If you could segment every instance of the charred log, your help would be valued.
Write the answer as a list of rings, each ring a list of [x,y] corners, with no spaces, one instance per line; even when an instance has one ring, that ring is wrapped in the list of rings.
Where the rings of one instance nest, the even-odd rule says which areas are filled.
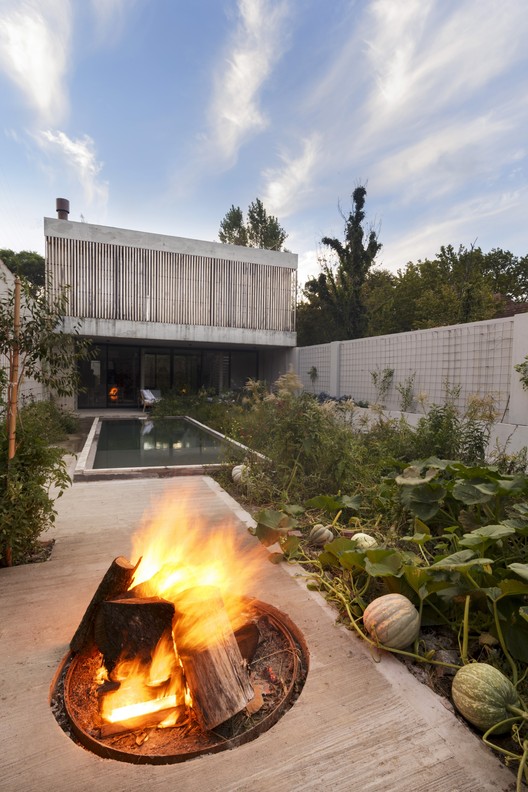
[[[103,656],[105,666],[110,673],[119,659],[136,659],[143,664],[150,663],[155,648],[164,634],[172,644],[172,624],[174,613],[174,605],[166,600],[154,597],[147,599],[127,598],[108,600],[101,603],[94,621],[94,639],[97,647]]]
[[[80,652],[94,643],[94,622],[100,605],[103,601],[124,595],[130,585],[135,571],[140,561],[135,566],[121,556],[115,559],[101,581],[85,612],[83,617],[70,643],[70,649],[74,652]]]

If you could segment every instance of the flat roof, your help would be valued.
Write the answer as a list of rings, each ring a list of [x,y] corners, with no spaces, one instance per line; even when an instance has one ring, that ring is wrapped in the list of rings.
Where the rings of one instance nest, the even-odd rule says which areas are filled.
[[[46,237],[51,237],[132,247],[137,248],[200,256],[233,261],[247,262],[280,267],[296,270],[298,265],[298,256],[294,253],[247,247],[140,231],[130,230],[53,218],[44,217],[44,232]]]

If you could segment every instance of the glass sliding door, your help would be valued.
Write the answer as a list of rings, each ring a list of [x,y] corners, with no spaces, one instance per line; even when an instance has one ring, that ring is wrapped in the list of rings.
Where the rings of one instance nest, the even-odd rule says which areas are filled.
[[[137,406],[140,383],[140,355],[139,348],[135,347],[109,345],[107,361],[107,383],[106,394],[108,407],[132,407]]]
[[[107,405],[106,372],[106,346],[95,348],[95,355],[93,359],[80,361],[79,366],[80,390],[78,394],[77,404],[79,409],[104,409]]]
[[[144,355],[143,360],[144,371],[143,378],[144,388],[168,392],[171,386],[171,361],[169,352],[146,351]]]
[[[200,354],[186,353],[175,351],[173,355],[173,377],[172,386],[175,391],[181,394],[197,393],[199,385]]]

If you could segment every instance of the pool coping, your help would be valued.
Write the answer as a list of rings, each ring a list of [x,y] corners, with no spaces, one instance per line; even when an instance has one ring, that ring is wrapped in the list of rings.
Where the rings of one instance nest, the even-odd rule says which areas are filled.
[[[176,465],[121,468],[93,468],[98,440],[103,420],[121,421],[132,419],[128,416],[120,415],[110,417],[95,416],[82,450],[78,456],[73,475],[73,481],[93,481],[113,479],[152,478],[162,478],[187,475],[206,475],[212,471],[224,469],[231,464],[227,462],[193,465]],[[262,461],[268,461],[266,457],[231,438],[186,415],[176,415],[174,416],[163,416],[163,419],[183,419],[228,444],[247,455]],[[133,420],[146,421],[151,420],[150,416],[134,416]]]

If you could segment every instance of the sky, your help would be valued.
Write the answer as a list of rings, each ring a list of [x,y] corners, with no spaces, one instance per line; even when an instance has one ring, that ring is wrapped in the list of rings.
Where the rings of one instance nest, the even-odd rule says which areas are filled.
[[[44,253],[43,216],[55,217],[55,198],[69,198],[72,220],[206,240],[217,240],[221,220],[232,205],[245,209],[258,196],[289,234],[284,247],[299,255],[299,285],[319,272],[322,236],[342,237],[354,187],[367,186],[366,227],[375,229],[383,246],[376,263],[394,273],[411,261],[434,257],[442,245],[479,245],[485,252],[497,247],[521,256],[528,254],[528,2],[519,0],[0,0],[0,247]]]

